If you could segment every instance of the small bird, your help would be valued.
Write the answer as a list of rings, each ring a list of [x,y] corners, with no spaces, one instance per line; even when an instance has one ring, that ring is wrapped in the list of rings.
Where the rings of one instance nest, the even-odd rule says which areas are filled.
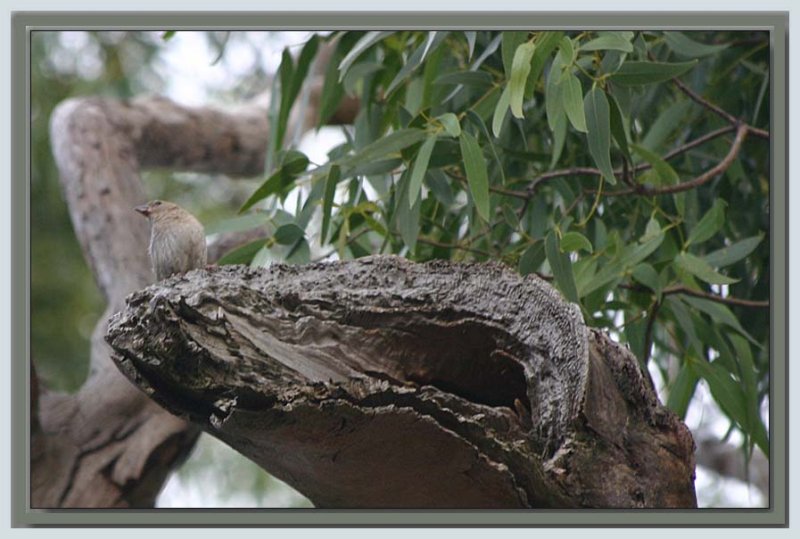
[[[164,279],[174,274],[187,272],[192,269],[204,267],[207,261],[207,249],[203,225],[191,214],[174,203],[158,200],[153,200],[144,205],[135,207],[134,210],[149,218],[151,225],[151,234],[149,253],[153,270],[158,281]]]

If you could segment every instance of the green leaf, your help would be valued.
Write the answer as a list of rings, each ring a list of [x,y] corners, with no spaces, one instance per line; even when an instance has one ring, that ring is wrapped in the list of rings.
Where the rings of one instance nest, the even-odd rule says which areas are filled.
[[[504,163],[501,161],[486,125],[480,115],[471,110],[468,110],[466,116],[471,122],[478,126],[486,139],[493,156],[497,164],[501,179],[502,184],[506,185],[506,178],[504,170]]]
[[[464,33],[467,40],[469,52],[468,53],[468,60],[471,60],[474,50],[476,41],[477,33],[476,31],[465,31]]]
[[[409,208],[413,207],[416,201],[420,191],[423,179],[428,167],[429,160],[437,139],[437,135],[431,134],[425,141],[420,148],[414,163],[410,178],[409,187]]]
[[[730,278],[718,273],[711,268],[706,261],[691,254],[685,252],[680,254],[674,259],[677,266],[698,278],[710,284],[732,284],[739,281],[739,279]]]
[[[292,245],[304,237],[305,233],[304,230],[294,223],[288,223],[277,228],[273,236],[276,243],[283,245]]]
[[[475,138],[466,131],[462,131],[460,139],[460,144],[462,156],[464,160],[464,166],[471,194],[479,215],[488,223],[490,216],[490,211],[489,188],[486,162],[481,147]]]
[[[545,259],[544,245],[542,241],[537,241],[525,250],[519,260],[519,271],[522,276],[535,272],[539,268]]]
[[[632,162],[632,158],[629,149],[627,132],[621,111],[616,99],[613,94],[607,92],[610,116],[610,126],[612,135],[617,144],[628,162]]]
[[[321,232],[320,237],[320,245],[323,245],[327,239],[335,191],[341,176],[341,171],[339,166],[334,164],[330,168],[327,178],[326,177],[325,191],[323,199]]]
[[[353,62],[370,47],[394,33],[394,31],[369,31],[356,44],[339,64],[339,83],[343,80]]]
[[[558,116],[565,114],[561,96],[561,83],[563,68],[559,55],[553,61],[550,68],[545,86],[545,109],[550,130],[554,132]]]
[[[508,111],[510,103],[510,86],[506,85],[498,101],[494,111],[492,123],[492,131],[495,137],[499,137],[507,111]]]
[[[628,53],[633,52],[633,46],[631,40],[635,33],[628,31],[608,31],[606,32],[598,32],[598,37],[580,46],[581,51],[610,50],[615,50]]]
[[[700,43],[691,39],[681,32],[669,31],[664,33],[665,41],[671,50],[682,56],[693,58],[697,58],[715,54],[727,48],[728,44],[711,45]]]
[[[660,296],[661,290],[660,282],[658,274],[650,264],[645,263],[641,263],[633,268],[631,275],[636,281],[646,286],[652,290]]]
[[[168,41],[174,37],[176,33],[176,31],[172,30],[174,31],[165,31],[162,35],[161,37],[163,41]]]
[[[575,61],[576,52],[574,49],[573,44],[569,37],[564,36],[559,43],[559,47],[558,58],[562,66],[569,66]]]
[[[522,105],[524,98],[525,88],[531,68],[531,60],[535,50],[535,45],[531,42],[527,42],[518,46],[513,58],[509,86],[509,97],[510,107],[513,115],[518,118],[523,118]]]
[[[386,93],[388,95],[392,93],[408,76],[412,72],[424,61],[427,54],[432,50],[436,48],[449,33],[445,31],[434,31],[429,32],[424,42],[418,47],[396,75],[387,88]]]
[[[423,129],[408,128],[396,131],[369,144],[360,151],[353,155],[343,159],[340,164],[344,166],[353,166],[364,163],[369,163],[388,155],[398,153],[402,150],[426,138],[427,134]]]
[[[704,242],[714,236],[722,227],[725,221],[725,208],[727,204],[723,199],[716,198],[712,206],[698,223],[691,230],[685,244],[686,247]]]
[[[747,411],[745,405],[745,397],[739,384],[733,379],[728,371],[716,362],[709,362],[702,360],[690,359],[689,364],[696,374],[703,378],[708,384],[713,397],[723,411],[740,425],[747,425]]]
[[[559,289],[568,301],[579,303],[577,288],[575,282],[572,266],[569,256],[558,249],[556,233],[551,230],[547,235],[545,239],[545,250],[546,256],[551,268],[556,283]]]
[[[461,130],[460,123],[458,117],[454,114],[448,112],[436,118],[443,126],[447,134],[453,137],[457,137],[461,135]]]
[[[410,251],[414,251],[419,233],[419,227],[421,200],[418,198],[415,204],[411,205],[408,202],[408,198],[410,178],[410,174],[407,168],[401,176],[398,187],[397,203],[393,217],[393,221],[404,242],[408,247]]]
[[[559,31],[545,31],[537,34],[536,47],[531,63],[531,69],[526,86],[525,98],[528,99],[532,96],[538,80],[541,75],[545,65],[546,61],[550,58],[551,54],[555,49],[563,36],[563,32]]]
[[[715,323],[729,326],[746,338],[756,346],[761,346],[743,327],[732,311],[726,306],[720,303],[707,299],[689,296],[682,296],[680,299],[695,309],[707,314]]]
[[[563,150],[567,131],[567,120],[566,116],[563,112],[557,117],[553,132],[553,143],[551,159],[548,169],[552,170],[557,164]]]
[[[727,266],[745,258],[752,253],[758,245],[763,240],[764,234],[744,239],[722,248],[714,251],[702,257],[710,266],[719,268]]]
[[[678,63],[645,62],[633,61],[624,63],[617,72],[611,75],[610,79],[616,83],[625,86],[629,86],[642,85],[666,81],[683,74],[693,67],[698,62],[694,61]]]
[[[513,59],[519,46],[528,39],[528,32],[518,31],[502,31],[502,43],[501,48],[504,71],[507,79],[510,79],[512,75],[512,71]]]
[[[472,86],[480,88],[492,86],[493,82],[493,78],[488,72],[482,71],[459,71],[442,75],[435,79],[433,85],[459,85]]]
[[[334,51],[326,67],[323,83],[322,92],[320,96],[320,109],[317,124],[318,128],[326,123],[333,115],[336,111],[344,95],[344,90],[342,85],[338,81],[338,66],[343,55],[342,48],[342,41],[338,40]]]
[[[271,195],[283,192],[293,183],[297,176],[307,168],[309,162],[306,156],[298,152],[287,153],[284,159],[285,163],[266,180],[261,185],[248,199],[239,210],[239,213],[243,213],[255,204],[260,201]]]
[[[236,248],[227,253],[217,261],[217,265],[245,264],[249,264],[255,255],[266,243],[266,239],[260,239]]]
[[[668,394],[667,406],[677,414],[680,418],[684,419],[686,415],[689,405],[694,395],[699,378],[695,372],[685,363],[681,368],[677,376],[670,386]]]
[[[659,181],[658,185],[670,185],[677,184],[680,180],[677,174],[671,166],[658,155],[644,147],[636,144],[631,144],[630,147],[637,154],[643,158],[653,167]]]
[[[586,96],[584,100],[584,107],[588,132],[587,136],[589,151],[595,163],[601,171],[604,177],[610,184],[615,185],[616,181],[610,159],[610,126],[609,105],[604,93],[601,89],[594,87]]]
[[[561,94],[563,107],[571,123],[575,129],[586,134],[587,130],[585,112],[583,104],[583,93],[580,81],[573,73],[566,73],[562,83],[562,90]]]
[[[591,242],[581,233],[574,231],[570,231],[563,235],[560,242],[560,247],[561,251],[566,253],[580,250],[581,249],[592,254],[593,250]]]

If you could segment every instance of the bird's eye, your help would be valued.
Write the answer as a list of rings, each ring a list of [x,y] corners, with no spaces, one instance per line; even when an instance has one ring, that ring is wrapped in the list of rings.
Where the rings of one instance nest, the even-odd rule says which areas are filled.
[[[159,200],[158,200],[153,203],[153,206],[157,206],[161,205],[162,202]]]

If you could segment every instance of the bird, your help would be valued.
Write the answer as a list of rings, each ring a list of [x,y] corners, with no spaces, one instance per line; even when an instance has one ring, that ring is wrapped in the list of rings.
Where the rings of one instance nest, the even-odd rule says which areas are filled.
[[[151,264],[157,280],[162,280],[174,274],[184,273],[192,269],[205,267],[207,262],[207,247],[203,225],[190,213],[174,203],[160,200],[154,200],[133,209],[149,219],[151,226],[149,253]]]

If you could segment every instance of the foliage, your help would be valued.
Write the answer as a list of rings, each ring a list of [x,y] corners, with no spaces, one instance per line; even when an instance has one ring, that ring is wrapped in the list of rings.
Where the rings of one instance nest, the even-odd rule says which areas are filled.
[[[392,32],[342,32],[311,38],[296,59],[285,51],[271,109],[279,137],[272,144],[266,179],[242,209],[259,208],[272,233],[234,254],[229,261],[260,264],[277,257],[300,263],[309,261],[318,243],[327,255],[343,259],[390,252],[413,259],[500,260],[524,274],[536,273],[552,281],[568,300],[579,304],[589,325],[607,329],[627,344],[645,366],[654,361],[667,385],[670,406],[683,415],[701,379],[734,427],[744,434],[748,451],[756,444],[768,455],[768,436],[760,411],[769,389],[769,314],[764,307],[769,296],[769,99],[769,51],[766,33],[621,31],[447,32],[396,31]],[[323,48],[323,42],[335,48],[324,82],[318,124],[323,124],[345,94],[358,97],[361,105],[353,127],[342,129],[347,140],[330,151],[327,163],[312,164],[295,149],[281,145],[289,112],[311,71],[306,64]],[[280,206],[291,194],[295,211]],[[312,219],[321,212],[321,227]]]

